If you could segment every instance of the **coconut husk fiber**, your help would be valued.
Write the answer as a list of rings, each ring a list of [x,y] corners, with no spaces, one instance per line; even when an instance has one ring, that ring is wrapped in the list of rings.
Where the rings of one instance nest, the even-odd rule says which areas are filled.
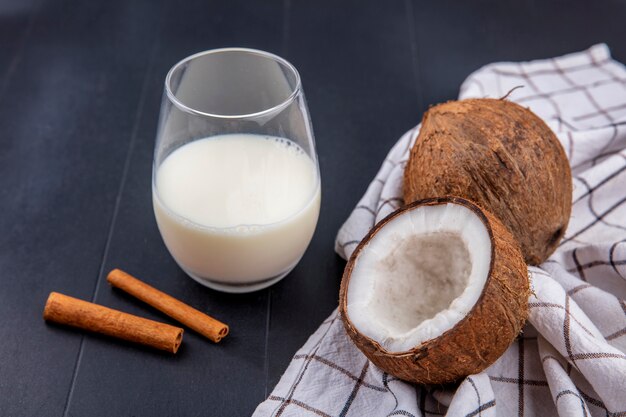
[[[565,152],[555,135],[547,125],[530,110],[504,99],[468,99],[445,103],[430,108],[423,117],[421,129],[410,153],[404,176],[403,190],[405,202],[409,203],[420,199],[450,195],[467,198],[488,210],[501,220],[519,242],[527,264],[539,265],[553,253],[566,230],[571,212],[572,192],[571,172]]]

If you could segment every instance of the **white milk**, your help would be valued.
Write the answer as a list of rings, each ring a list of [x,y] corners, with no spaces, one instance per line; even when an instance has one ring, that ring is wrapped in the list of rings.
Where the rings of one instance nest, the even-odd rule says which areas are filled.
[[[184,145],[167,156],[156,172],[153,200],[155,215],[163,238],[170,252],[178,263],[190,276],[202,282],[206,279],[226,285],[244,284],[279,277],[287,272],[299,261],[310,241],[318,219],[320,200],[320,188],[316,166],[312,160],[298,145],[286,139],[248,134],[230,134],[197,140]]]

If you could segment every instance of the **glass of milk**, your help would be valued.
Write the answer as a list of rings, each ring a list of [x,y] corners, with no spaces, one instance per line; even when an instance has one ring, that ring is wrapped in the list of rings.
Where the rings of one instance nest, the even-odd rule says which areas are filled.
[[[155,149],[152,182],[154,211],[160,232],[169,251],[178,264],[191,278],[208,287],[227,292],[248,292],[268,287],[288,274],[302,257],[312,237],[318,219],[320,203],[320,175],[313,133],[299,74],[289,62],[270,53],[245,48],[228,48],[201,52],[179,62],[169,72],[166,78]]]

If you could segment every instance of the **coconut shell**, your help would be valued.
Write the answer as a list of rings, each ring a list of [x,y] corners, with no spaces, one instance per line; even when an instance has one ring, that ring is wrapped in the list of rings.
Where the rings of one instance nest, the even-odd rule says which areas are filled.
[[[528,109],[503,99],[469,99],[449,102],[432,107],[425,113],[419,134],[411,151],[404,175],[404,198],[407,203],[425,198],[452,195],[466,198],[489,210],[507,226],[518,240],[527,263],[533,265],[541,264],[553,253],[566,230],[570,215],[572,200],[572,181],[570,167],[564,150],[553,132],[541,119]]]
[[[383,370],[405,381],[424,384],[442,384],[456,381],[464,377],[482,371],[493,363],[504,353],[520,332],[528,314],[528,297],[530,292],[527,268],[516,240],[507,229],[497,218],[465,199],[452,197],[417,201],[394,212],[378,223],[356,248],[346,266],[341,283],[339,306],[341,317],[349,336],[370,361]],[[389,352],[376,341],[360,333],[352,323],[347,313],[347,293],[352,272],[359,255],[369,240],[391,220],[410,210],[426,205],[439,205],[449,203],[460,204],[472,210],[483,223],[488,231],[492,245],[489,274],[482,292],[474,306],[466,316],[452,328],[435,338],[427,341],[405,352]]]

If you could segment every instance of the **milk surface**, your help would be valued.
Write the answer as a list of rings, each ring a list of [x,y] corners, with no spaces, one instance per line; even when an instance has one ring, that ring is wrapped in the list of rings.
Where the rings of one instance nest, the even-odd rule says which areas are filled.
[[[215,281],[227,284],[244,284],[272,278],[289,271],[299,260],[307,247],[318,219],[320,200],[320,188],[316,164],[298,145],[288,139],[248,134],[232,134],[200,139],[184,145],[167,156],[155,174],[153,200],[156,219],[166,245],[180,266],[195,279]]]

